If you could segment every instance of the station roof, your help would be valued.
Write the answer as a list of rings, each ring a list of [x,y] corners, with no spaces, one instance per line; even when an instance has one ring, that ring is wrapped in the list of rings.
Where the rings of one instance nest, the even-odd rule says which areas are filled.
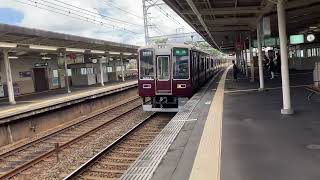
[[[252,33],[256,30],[257,23],[261,17],[270,16],[272,35],[277,36],[278,32],[276,4],[276,0],[163,0],[176,12],[208,42],[214,47],[224,50],[232,50],[234,48],[235,40],[239,34]],[[288,34],[305,33],[311,31],[320,31],[320,0],[287,0],[286,8],[287,22],[287,30]]]
[[[132,45],[124,44],[108,41],[89,38],[72,35],[41,30],[28,28],[17,26],[4,24],[0,24],[0,42],[14,43],[20,45],[32,45],[51,46],[61,48],[73,48],[89,50],[110,51],[130,53],[136,53],[139,47]]]

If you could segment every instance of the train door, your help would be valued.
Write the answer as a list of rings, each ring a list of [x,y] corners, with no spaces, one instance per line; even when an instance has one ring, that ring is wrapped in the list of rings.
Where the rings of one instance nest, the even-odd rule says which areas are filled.
[[[172,89],[171,74],[171,61],[170,56],[157,56],[156,69],[157,69],[156,80],[156,94],[159,94],[168,95],[172,93]]]

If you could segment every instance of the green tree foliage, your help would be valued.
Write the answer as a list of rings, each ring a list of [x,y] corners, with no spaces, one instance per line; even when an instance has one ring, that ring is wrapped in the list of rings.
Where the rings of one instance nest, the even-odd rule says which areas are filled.
[[[194,42],[190,41],[188,41],[185,43],[193,46],[198,49],[204,51],[214,56],[219,58],[223,58],[224,54],[218,50],[212,47],[211,45],[204,41],[198,41]]]

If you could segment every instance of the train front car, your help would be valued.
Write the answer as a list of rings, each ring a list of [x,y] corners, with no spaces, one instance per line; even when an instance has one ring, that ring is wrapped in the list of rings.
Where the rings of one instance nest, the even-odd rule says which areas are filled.
[[[149,46],[139,49],[139,95],[144,98],[143,108],[145,111],[162,112],[177,112],[179,109],[179,104],[185,99],[192,96],[192,88],[190,74],[190,59],[191,47],[186,45],[175,45],[166,44],[162,45],[157,45]],[[150,102],[146,103],[144,99],[148,97],[152,98]]]

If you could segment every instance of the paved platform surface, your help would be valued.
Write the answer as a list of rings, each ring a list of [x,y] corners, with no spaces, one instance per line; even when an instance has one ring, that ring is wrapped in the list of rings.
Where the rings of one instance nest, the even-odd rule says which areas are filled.
[[[209,114],[215,104],[211,102],[216,92],[217,86],[219,81],[217,80],[209,86],[212,91],[206,93],[195,108],[189,119],[196,119],[196,121],[186,122],[157,169],[151,179],[156,180],[169,179],[176,180],[195,179],[194,173],[198,171],[196,166],[201,167],[201,160],[206,164],[211,164],[208,171],[206,168],[206,173],[210,174],[218,168],[217,176],[209,179],[234,180],[300,180],[304,179],[309,180],[316,180],[320,179],[320,113],[319,109],[320,101],[320,97],[315,95],[310,101],[306,100],[309,93],[303,86],[312,84],[312,74],[307,71],[292,71],[290,76],[292,88],[291,87],[293,106],[296,113],[292,116],[283,116],[279,113],[282,106],[281,77],[271,80],[267,76],[265,80],[266,86],[266,91],[262,92],[258,91],[259,83],[250,83],[246,77],[241,76],[237,82],[231,79],[231,72],[228,73],[225,83],[223,106],[223,116],[220,131],[221,148],[220,156],[213,162],[208,152],[200,153],[201,146],[210,147],[211,142],[203,143],[205,134],[202,132],[207,132],[211,128],[211,133],[220,130],[213,126],[218,126],[221,124],[207,124]],[[216,147],[212,146],[212,154],[218,154]],[[214,141],[219,137],[219,133],[211,139]],[[218,161],[219,166],[215,167]]]
[[[0,98],[0,119],[12,116],[18,114],[43,108],[58,104],[64,103],[73,100],[81,99],[82,98],[99,94],[117,89],[126,87],[128,86],[137,85],[137,80],[129,80],[124,82],[119,82],[107,84],[103,87],[99,86],[83,87],[72,87],[72,92],[68,94],[65,89],[60,89],[44,92],[31,94],[18,97],[16,99],[17,105],[9,105],[6,98]]]
[[[296,113],[292,116],[283,116],[279,113],[282,106],[282,93],[281,89],[277,89],[271,88],[280,85],[280,79],[266,80],[266,85],[272,89],[262,92],[252,91],[244,92],[231,92],[225,94],[222,143],[221,176],[221,180],[271,180],[320,180],[320,113],[319,109],[320,105],[320,97],[314,96],[309,102],[307,99],[308,91],[299,85],[309,84],[312,83],[312,74],[304,74],[297,72],[291,75],[291,85],[296,86],[291,89],[293,107]],[[248,88],[248,83],[243,80],[238,82],[230,82],[227,84],[226,91]]]

